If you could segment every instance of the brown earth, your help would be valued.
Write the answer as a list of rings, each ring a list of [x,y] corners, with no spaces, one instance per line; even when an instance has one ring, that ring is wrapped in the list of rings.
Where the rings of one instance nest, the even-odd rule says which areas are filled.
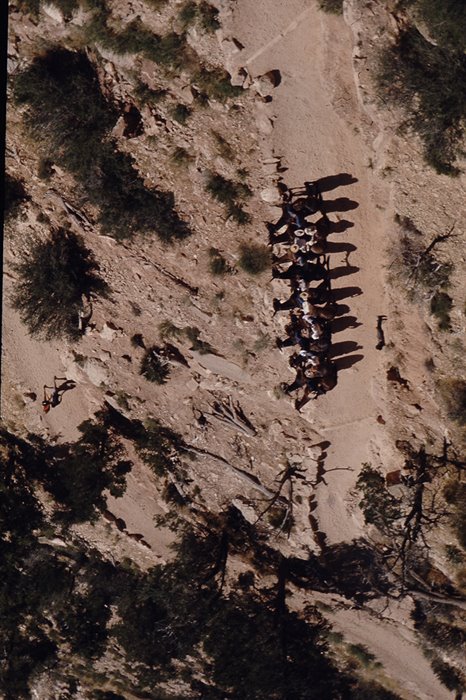
[[[464,373],[464,362],[455,349],[464,334],[464,317],[458,304],[453,313],[453,335],[445,346],[435,340],[437,328],[423,307],[408,303],[404,289],[387,281],[396,232],[394,213],[409,217],[430,237],[456,223],[460,237],[464,176],[455,181],[432,173],[422,162],[419,143],[396,136],[392,116],[383,113],[373,99],[373,88],[357,57],[375,50],[378,36],[394,32],[393,19],[377,2],[369,13],[358,0],[345,2],[345,19],[324,14],[309,0],[239,0],[222,8],[222,28],[215,37],[205,37],[190,29],[190,40],[202,52],[231,69],[246,86],[269,71],[279,71],[281,80],[277,88],[257,81],[235,102],[236,110],[215,102],[209,110],[196,109],[185,126],[172,121],[164,105],[157,116],[143,108],[144,135],[124,141],[120,122],[115,131],[150,182],[175,191],[178,208],[195,230],[190,240],[167,247],[152,237],[121,244],[99,233],[84,205],[87,224],[70,215],[65,203],[77,206],[72,178],[58,170],[49,184],[37,179],[37,155],[20,127],[20,114],[9,105],[8,169],[24,179],[32,199],[17,222],[10,226],[7,235],[4,326],[3,421],[18,432],[32,431],[56,440],[74,440],[79,433],[77,426],[101,407],[104,399],[132,417],[154,416],[181,433],[194,448],[214,453],[187,463],[196,502],[215,513],[233,501],[252,522],[287,461],[301,464],[306,478],[296,486],[295,524],[289,536],[270,540],[286,554],[305,557],[309,551],[367,534],[354,485],[362,464],[367,461],[388,471],[401,467],[404,458],[394,445],[397,438],[437,444],[451,427],[439,406],[432,376],[424,362],[432,356],[447,377],[454,366]],[[344,300],[356,325],[335,332],[334,341],[342,344],[338,387],[298,413],[276,387],[292,378],[286,355],[274,347],[275,336],[283,337],[284,318],[272,317],[272,297],[286,295],[286,285],[271,280],[268,272],[253,278],[242,272],[214,278],[208,270],[208,247],[219,248],[233,267],[237,263],[241,241],[267,242],[265,222],[279,217],[275,185],[280,177],[288,185],[349,173],[355,181],[324,192],[325,201],[348,197],[357,206],[329,214],[334,221],[347,219],[354,225],[331,239],[356,247],[348,254],[332,253],[331,266],[345,273],[333,281],[333,288],[358,287],[362,293]],[[31,231],[43,236],[48,229],[36,219],[44,211],[55,226],[67,220],[94,251],[114,298],[94,304],[94,326],[73,349],[61,341],[45,342],[32,339],[7,301],[16,277],[11,265]],[[384,621],[373,611],[342,610],[336,605],[332,619],[350,641],[362,643],[372,650],[402,697],[441,700],[450,696],[415,643],[408,608],[384,611]],[[79,526],[79,535],[107,551],[130,557],[144,566],[166,558],[172,534],[154,524],[153,517],[167,511],[160,485],[145,465],[136,463],[122,499],[108,498],[109,511],[126,522],[126,533],[102,519],[96,526]],[[147,344],[160,341],[159,323],[169,320],[180,328],[196,326],[216,354],[194,351],[185,336],[175,340],[190,366],[174,365],[167,385],[152,385],[137,373],[143,351],[131,345],[132,334],[142,333]],[[208,168],[234,178],[245,167],[254,195],[248,206],[253,222],[242,229],[225,219],[223,207],[213,202],[203,188]],[[162,84],[154,63],[102,53],[102,76],[120,97],[131,95],[131,71],[136,67],[152,85]],[[10,51],[15,62],[30,54],[41,31],[48,38],[67,34],[60,17],[47,16],[39,28],[13,13]],[[42,387],[56,375],[76,380],[78,386],[65,394],[61,405],[46,416],[40,409]],[[229,401],[237,401],[257,432],[248,435],[211,415],[214,401]],[[171,103],[193,101],[182,77],[169,84]],[[185,146],[194,157],[185,169],[175,167],[169,157],[174,146]],[[456,261],[452,297],[464,300],[463,258]],[[377,315],[385,313],[387,346],[380,352],[375,348]],[[140,14],[155,29],[158,25],[142,2],[135,2],[121,14]],[[233,149],[233,158],[221,157],[212,129],[224,135]],[[408,383],[406,390],[387,380],[387,368],[395,365]],[[127,537],[128,533],[140,533],[149,547]],[[200,289],[196,296],[174,277]],[[204,429],[197,420],[201,414],[208,419]],[[264,90],[273,96],[264,101]]]

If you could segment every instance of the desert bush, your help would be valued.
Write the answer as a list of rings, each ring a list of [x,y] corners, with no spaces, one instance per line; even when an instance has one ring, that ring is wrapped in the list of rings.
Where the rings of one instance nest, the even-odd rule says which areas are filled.
[[[365,463],[363,466],[356,482],[356,489],[361,492],[363,497],[359,504],[364,515],[365,523],[374,525],[382,532],[386,534],[392,534],[394,524],[401,516],[400,506],[398,500],[390,493],[386,487],[384,478],[378,470],[372,467],[369,463]]]
[[[16,217],[22,204],[29,199],[29,197],[22,182],[5,172],[5,190],[4,213],[5,220],[7,221]]]
[[[453,264],[449,262],[440,262],[432,251],[425,253],[425,247],[419,231],[407,228],[406,219],[400,222],[402,229],[400,237],[399,251],[393,261],[392,269],[403,277],[413,289],[418,288],[432,293],[450,286],[450,276],[453,270]],[[408,221],[408,226],[413,223]]]
[[[418,133],[423,143],[425,159],[439,173],[456,176],[460,171],[455,165],[456,156],[460,153],[464,130],[464,121],[466,114],[466,55],[459,51],[450,50],[430,44],[416,29],[411,27],[400,34],[392,47],[385,49],[381,55],[377,79],[380,90],[388,99],[402,107],[407,115],[405,125]]]
[[[133,347],[146,348],[143,336],[141,333],[137,333],[132,336],[130,342]]]
[[[219,13],[217,9],[208,2],[202,1],[198,3],[193,0],[188,0],[181,9],[178,15],[178,19],[185,28],[196,22],[208,33],[212,33],[221,27],[218,17]]]
[[[146,188],[143,179],[136,170],[134,160],[129,154],[118,151],[110,133],[118,117],[116,110],[102,95],[95,70],[84,53],[55,48],[35,58],[31,65],[16,77],[14,87],[16,102],[27,106],[25,120],[31,133],[55,162],[70,171],[80,183],[84,200],[96,205],[100,210],[99,222],[103,230],[120,239],[142,232],[156,231],[161,238],[168,241],[188,235],[190,231],[174,210],[174,194]]]
[[[343,14],[343,0],[319,0],[319,5],[320,9],[328,13],[335,14]]]
[[[238,263],[241,268],[242,269],[249,274],[256,275],[261,273],[270,268],[271,260],[270,250],[266,245],[253,243],[243,243],[240,247],[240,257]]]
[[[126,486],[126,474],[132,467],[132,463],[124,459],[124,450],[121,442],[107,426],[102,414],[98,414],[95,421],[88,420],[78,426],[81,436],[76,443],[67,443],[59,448],[52,446],[44,448],[40,457],[44,462],[43,475],[38,475],[44,486],[54,497],[60,506],[61,512],[57,517],[66,522],[81,522],[94,520],[100,511],[106,508],[106,490],[115,497],[123,496]]]
[[[466,550],[466,483],[454,480],[450,480],[446,485],[444,489],[444,495],[446,500],[450,505],[452,509],[451,517],[451,521],[461,546]]]
[[[198,13],[198,6],[195,0],[187,0],[181,8],[178,14],[178,18],[184,28],[185,28],[194,23],[197,17]]]
[[[452,49],[460,51],[466,51],[466,6],[463,0],[416,0],[414,7],[415,15],[420,17],[426,24],[431,36],[446,49]]]
[[[150,107],[155,107],[167,96],[168,92],[166,89],[158,88],[151,88],[145,83],[141,81],[138,81],[135,88],[134,93],[135,96],[141,105],[146,105]]]
[[[226,160],[231,161],[235,159],[235,153],[233,148],[228,142],[218,131],[212,130],[212,134],[216,143],[218,152],[221,157]]]
[[[460,670],[441,660],[437,655],[432,659],[431,664],[432,668],[435,674],[442,684],[450,691],[456,691],[460,693],[466,692],[466,677]]]
[[[53,161],[48,158],[40,158],[38,166],[37,174],[39,178],[45,180],[49,180],[52,176],[54,172],[53,167]]]
[[[208,342],[201,339],[200,337],[201,331],[197,328],[188,326],[183,329],[185,336],[190,340],[191,344],[191,349],[200,353],[201,354],[218,354],[216,350]]]
[[[230,271],[231,269],[224,257],[217,248],[210,247],[209,252],[209,267],[210,271],[213,275],[220,276],[224,275]]]
[[[180,166],[187,166],[193,159],[193,157],[184,147],[178,146],[173,151],[170,157],[170,159],[175,165]]]
[[[172,338],[175,338],[179,340],[183,337],[183,329],[177,326],[170,320],[166,319],[165,321],[160,322],[158,327],[161,339],[164,340]]]
[[[362,666],[367,667],[374,663],[376,659],[375,655],[370,652],[364,645],[360,644],[348,644],[347,649],[348,653],[354,658],[361,663]]]
[[[185,124],[192,112],[192,110],[187,106],[181,103],[179,103],[170,110],[172,118],[182,125]]]
[[[46,240],[32,237],[29,248],[15,267],[19,276],[13,295],[13,305],[19,312],[31,335],[48,339],[61,336],[75,341],[82,335],[78,327],[78,314],[83,306],[82,297],[88,298],[92,295],[107,296],[109,287],[97,272],[99,267],[91,251],[86,247],[82,238],[68,230],[60,229],[52,232]]]
[[[438,326],[440,330],[451,330],[451,323],[450,312],[453,306],[452,298],[446,292],[437,291],[431,299],[430,308],[431,313],[437,317],[438,321]]]
[[[239,182],[234,182],[223,177],[222,175],[214,173],[209,173],[206,186],[207,191],[218,201],[224,204],[226,208],[228,216],[232,218],[239,224],[245,224],[249,222],[251,218],[249,214],[243,210],[242,201],[252,196],[252,192],[247,184]]]
[[[456,421],[461,425],[466,425],[466,381],[462,379],[444,379],[437,384],[441,395],[445,403],[449,417]]]
[[[148,348],[142,360],[139,373],[149,381],[159,384],[164,384],[170,373],[170,369],[168,363],[164,360],[161,359],[158,353],[158,347],[153,346]]]
[[[211,99],[217,100],[223,102],[231,98],[238,97],[243,94],[243,88],[239,86],[235,86],[231,84],[231,75],[224,69],[202,66],[193,74],[192,81],[204,93]]]

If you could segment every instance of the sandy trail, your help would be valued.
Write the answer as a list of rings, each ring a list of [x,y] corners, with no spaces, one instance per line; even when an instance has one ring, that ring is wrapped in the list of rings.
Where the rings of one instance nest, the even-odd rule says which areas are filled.
[[[340,369],[337,389],[302,409],[309,421],[329,442],[325,467],[328,472],[325,479],[317,488],[317,508],[314,514],[329,543],[351,539],[362,532],[360,518],[349,514],[346,502],[362,463],[370,460],[381,451],[382,431],[376,419],[378,414],[377,397],[383,371],[383,354],[375,349],[377,315],[386,312],[382,270],[384,248],[385,206],[390,194],[382,190],[369,167],[371,151],[355,125],[361,122],[351,66],[352,39],[349,29],[344,26],[341,19],[327,16],[301,0],[284,3],[251,3],[238,1],[236,35],[245,47],[237,63],[246,64],[253,77],[274,69],[280,70],[282,82],[274,92],[270,115],[274,122],[273,134],[264,143],[264,152],[272,147],[288,169],[283,177],[288,186],[297,187],[310,180],[347,173],[358,181],[330,189],[323,194],[333,221],[344,219],[355,224],[343,233],[332,234],[331,242],[349,243],[356,247],[347,257],[344,252],[331,254],[331,266],[337,276],[332,282],[333,289],[356,287],[359,295],[342,299],[350,311],[335,324],[333,340],[341,353],[337,359]],[[288,369],[284,360],[284,379]]]

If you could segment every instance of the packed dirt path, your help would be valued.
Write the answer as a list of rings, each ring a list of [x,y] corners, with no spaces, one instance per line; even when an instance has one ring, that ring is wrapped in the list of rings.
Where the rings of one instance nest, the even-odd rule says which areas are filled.
[[[331,234],[330,242],[349,244],[346,251],[331,253],[332,289],[351,288],[354,295],[340,299],[350,309],[334,323],[333,343],[340,372],[336,389],[306,406],[302,412],[328,443],[324,475],[317,487],[315,513],[320,531],[326,534],[328,543],[351,539],[361,533],[361,522],[348,512],[346,502],[362,463],[371,460],[379,463],[383,440],[383,426],[376,420],[381,412],[379,405],[383,399],[383,353],[375,349],[377,315],[386,313],[383,276],[385,255],[385,232],[390,214],[388,185],[378,180],[371,168],[372,142],[378,134],[359,106],[352,69],[352,37],[342,18],[326,15],[302,0],[251,3],[239,0],[233,17],[234,35],[245,47],[237,58],[237,64],[245,66],[254,78],[272,70],[280,70],[281,83],[274,91],[267,113],[274,125],[272,133],[263,138],[264,153],[280,156],[284,167],[283,180],[288,186],[299,187],[306,181],[332,176],[334,181],[325,185],[323,195],[331,221],[345,220],[350,222],[345,232]],[[274,294],[283,296],[283,288],[275,284]],[[284,356],[284,372],[286,377],[286,360]]]

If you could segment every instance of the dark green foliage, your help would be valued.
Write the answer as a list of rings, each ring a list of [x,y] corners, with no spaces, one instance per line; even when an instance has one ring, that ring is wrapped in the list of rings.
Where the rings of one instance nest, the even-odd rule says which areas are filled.
[[[124,451],[120,441],[108,428],[104,416],[99,415],[96,422],[86,421],[79,426],[81,436],[76,443],[69,443],[57,449],[50,445],[45,451],[45,465],[41,479],[46,487],[52,494],[61,507],[60,518],[68,522],[80,522],[94,519],[100,510],[106,509],[105,491],[109,491],[114,497],[122,496],[126,487],[126,473],[132,468],[132,463],[124,459]]]
[[[396,498],[390,493],[386,487],[384,478],[377,469],[366,463],[363,467],[358,477],[356,484],[356,488],[362,493],[363,497],[359,505],[364,514],[364,518],[366,523],[375,525],[380,531],[386,534],[393,534],[393,527],[395,522],[401,517],[400,506]]]
[[[185,124],[191,114],[191,109],[185,105],[181,103],[179,103],[171,109],[171,114],[174,120],[181,124]]]
[[[447,379],[439,381],[439,387],[440,393],[445,403],[449,417],[457,422],[461,425],[466,425],[466,381],[462,379]]]
[[[335,14],[343,14],[343,0],[319,0],[319,8],[328,13]]]
[[[231,84],[231,75],[226,71],[219,68],[208,68],[202,65],[193,76],[192,81],[197,87],[211,99],[224,102],[230,98],[238,97],[243,94],[243,88],[239,86],[235,86]]]
[[[171,473],[176,473],[178,464],[178,452],[182,451],[183,447],[183,441],[180,435],[168,428],[164,426],[154,419],[148,419],[144,425],[140,423],[135,425],[136,431],[133,437],[138,454],[151,468],[157,476],[164,476]]]
[[[218,354],[214,348],[208,342],[201,339],[199,334],[201,333],[199,329],[195,327],[186,327],[182,330],[186,336],[192,343],[191,349],[200,353],[201,354]]]
[[[214,6],[207,2],[203,1],[198,3],[193,0],[188,0],[181,9],[178,16],[180,22],[185,28],[194,23],[194,22],[198,22],[205,32],[211,33],[220,28],[220,23],[218,18],[219,12]]]
[[[101,209],[99,221],[103,230],[121,239],[142,232],[155,232],[166,241],[186,236],[190,231],[174,210],[174,197],[172,193],[147,188],[130,155],[117,150],[110,133],[118,117],[116,110],[102,95],[95,70],[85,54],[57,48],[37,57],[30,66],[15,78],[14,92],[17,103],[27,105],[25,120],[32,134],[56,162],[71,172],[80,183],[84,198]]]
[[[432,669],[440,681],[447,689],[451,691],[466,692],[466,677],[462,674],[460,670],[455,668],[443,661],[439,657],[435,657],[431,662]]]
[[[351,696],[353,700],[402,700],[401,697],[396,694],[377,684],[376,682],[364,679],[358,679],[353,687]]]
[[[208,2],[202,0],[199,4],[199,17],[200,23],[204,30],[209,33],[213,33],[220,28],[219,13],[216,7],[215,7]]]
[[[144,339],[142,334],[138,333],[135,333],[131,338],[131,345],[134,347],[139,347],[144,349],[146,347],[145,344]]]
[[[431,299],[430,306],[431,313],[437,317],[438,321],[438,326],[440,330],[451,330],[451,325],[450,312],[453,306],[452,298],[446,293],[437,291]]]
[[[192,24],[196,20],[198,13],[198,6],[195,0],[188,0],[182,7],[178,15],[178,19],[185,28]]]
[[[83,594],[76,594],[70,604],[64,609],[59,617],[60,629],[61,633],[69,639],[71,650],[86,657],[99,657],[103,653],[108,636],[107,625],[111,615],[111,611],[109,606],[110,598],[107,592],[101,587],[92,587]]]
[[[178,146],[173,151],[170,158],[173,163],[178,166],[185,166],[193,160],[193,157],[185,148]]]
[[[31,239],[30,248],[15,267],[20,276],[13,295],[13,305],[19,311],[23,321],[32,335],[48,339],[61,336],[75,341],[82,335],[78,328],[78,312],[82,309],[83,297],[88,298],[92,295],[108,295],[108,286],[97,273],[99,267],[91,251],[86,247],[82,238],[68,230],[60,229],[52,232],[46,240]]]
[[[22,182],[5,172],[5,191],[4,214],[5,220],[7,221],[17,216],[22,203],[28,200],[29,197]]]
[[[156,106],[167,96],[168,92],[167,90],[161,88],[153,89],[141,81],[139,81],[136,86],[134,93],[140,104],[141,105],[146,105],[152,108]]]
[[[166,361],[162,359],[158,353],[158,347],[154,346],[148,348],[142,360],[140,370],[140,374],[144,376],[148,381],[160,384],[164,384],[170,372],[170,368]]]
[[[223,255],[222,255],[218,249],[212,247],[209,250],[209,268],[212,274],[218,276],[222,276],[231,271],[231,269]]]
[[[446,485],[444,491],[445,500],[452,506],[452,513],[451,517],[452,523],[457,535],[460,544],[466,551],[466,483],[454,480],[450,480]]]
[[[415,28],[410,28],[400,34],[395,45],[382,54],[378,78],[379,85],[382,91],[389,99],[403,107],[407,114],[406,125],[415,130],[422,139],[426,161],[440,173],[451,175],[458,175],[459,171],[455,164],[456,157],[460,153],[464,130],[464,121],[466,114],[466,56],[459,51],[449,50],[430,44]]]
[[[247,224],[251,219],[250,215],[243,210],[242,201],[252,196],[252,192],[247,184],[239,182],[234,182],[225,178],[221,174],[209,173],[206,186],[207,191],[218,201],[225,204],[228,216],[233,218],[238,224]]]
[[[218,132],[212,129],[212,134],[216,142],[217,147],[219,155],[226,160],[230,161],[234,160],[235,155],[234,151],[232,147],[225,138]]]
[[[247,274],[255,275],[259,274],[270,268],[271,264],[271,259],[270,250],[266,245],[253,243],[245,243],[240,246],[240,254],[239,265]]]
[[[23,12],[29,13],[34,17],[38,16],[41,4],[41,0],[17,0],[17,5],[19,9]]]
[[[54,172],[53,167],[53,161],[47,158],[41,158],[38,165],[38,169],[37,174],[39,178],[45,180],[49,180],[52,176]]]
[[[430,35],[445,48],[461,51],[466,51],[466,5],[463,0],[416,0],[414,8],[416,14],[427,24]]]

